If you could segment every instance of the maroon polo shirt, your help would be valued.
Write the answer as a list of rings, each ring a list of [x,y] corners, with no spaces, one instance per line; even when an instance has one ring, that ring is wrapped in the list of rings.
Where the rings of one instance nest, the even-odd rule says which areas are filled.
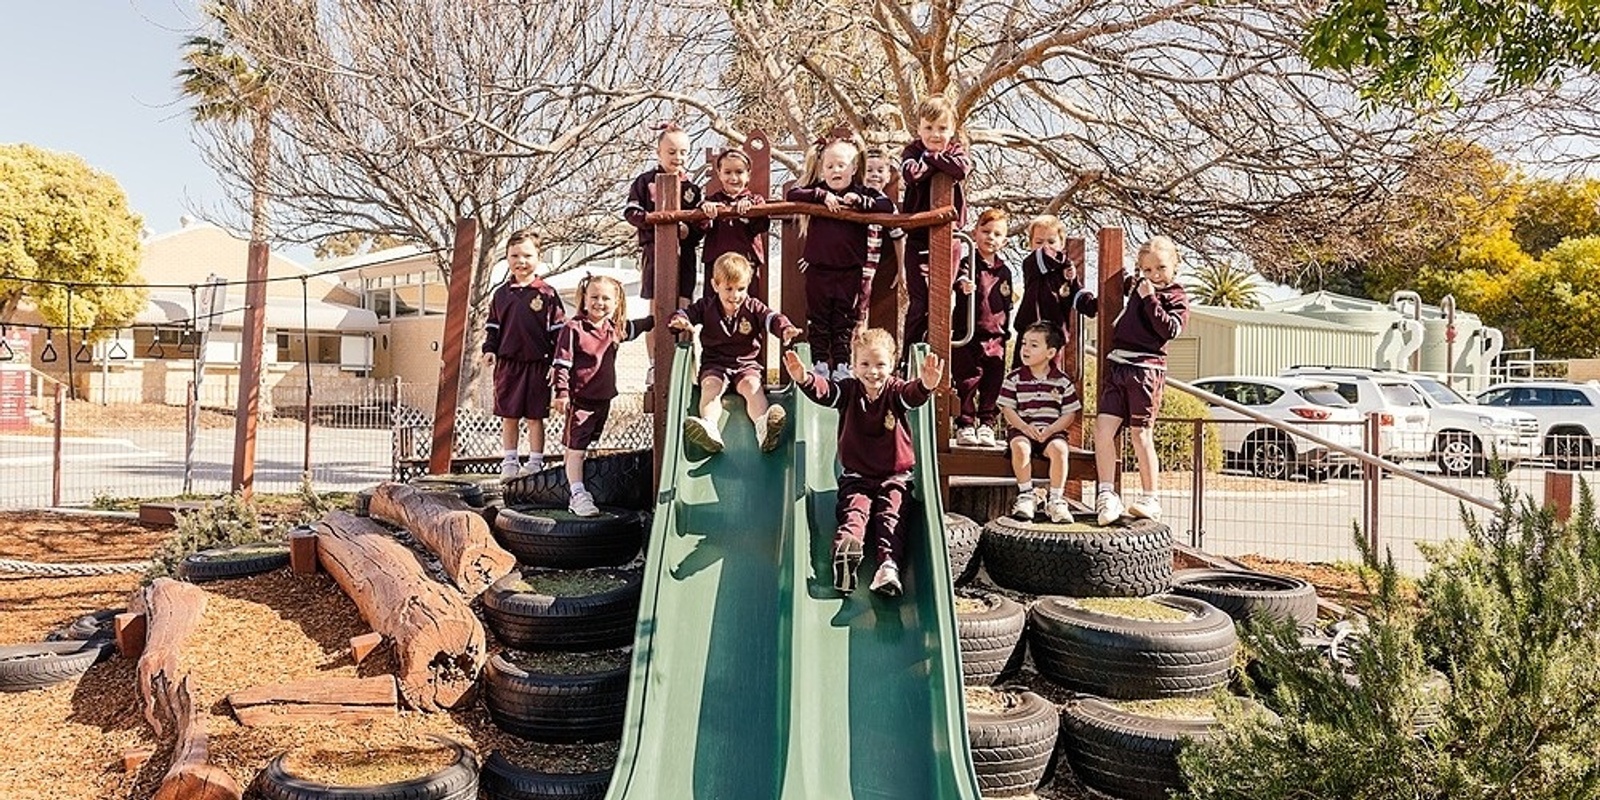
[[[510,360],[542,362],[550,360],[554,353],[556,336],[565,324],[564,306],[556,290],[535,275],[528,285],[517,285],[510,278],[495,290],[491,298],[482,351]]]
[[[569,397],[575,401],[595,402],[608,401],[617,395],[615,362],[619,343],[636,337],[653,328],[654,318],[646,317],[628,321],[621,337],[616,336],[615,326],[609,318],[595,323],[583,317],[569,320],[558,335],[554,363],[554,396],[558,398]]]
[[[901,157],[901,176],[904,189],[901,207],[903,213],[914,213],[931,210],[931,185],[933,173],[940,172],[949,175],[954,181],[952,201],[957,213],[957,228],[966,224],[966,206],[962,182],[972,169],[972,161],[960,143],[952,141],[945,150],[938,153],[930,153],[920,140],[914,140],[904,148]],[[908,240],[917,243],[925,243],[929,235],[929,228],[919,228],[908,232]]]
[[[706,223],[702,262],[709,267],[714,264],[717,258],[726,253],[737,253],[748,259],[758,270],[765,263],[764,248],[760,246],[760,237],[770,229],[770,217],[741,218],[729,212],[719,212],[718,216]],[[705,201],[723,205],[730,205],[748,197],[756,206],[764,202],[764,197],[747,192],[735,197],[721,191],[706,196]],[[706,292],[712,291],[708,285]]]
[[[685,318],[692,324],[700,327],[701,367],[734,371],[741,367],[759,366],[760,347],[764,330],[778,337],[792,324],[786,317],[772,310],[755,297],[747,297],[731,316],[725,314],[720,298],[713,295],[699,299],[685,308],[676,310],[672,316]]]
[[[867,225],[859,223],[813,215],[809,221],[804,245],[803,256],[809,268],[841,270],[846,269],[859,269],[865,264],[867,255]],[[893,211],[893,203],[881,192],[853,182],[846,190],[834,193],[840,196],[853,192],[864,198],[864,205],[852,209],[863,212],[889,213]],[[789,201],[822,204],[824,196],[831,191],[822,181],[807,186],[791,188],[785,196]]]
[[[867,397],[861,383],[852,376],[836,382],[807,372],[805,380],[799,383],[800,390],[817,404],[838,409],[839,415],[837,451],[845,471],[870,478],[882,479],[909,471],[915,462],[907,419],[909,409],[927,403],[932,393],[919,382],[892,377],[875,401]]]
[[[653,258],[655,227],[645,222],[645,215],[658,209],[654,187],[656,177],[664,172],[659,166],[650,169],[636,177],[630,186],[627,203],[624,210],[624,218],[637,229],[638,242],[648,258]],[[680,180],[680,210],[697,210],[702,204],[702,189],[686,177]],[[702,236],[702,230],[691,224],[689,236],[679,242],[680,264],[687,264],[692,266],[695,262],[695,249]]]
[[[972,295],[956,292],[953,325],[956,331],[966,331],[969,305],[976,301],[974,328],[982,335],[1004,337],[1012,308],[1012,273],[996,254],[992,262],[985,262],[980,255],[974,253],[968,258],[963,260],[958,269],[957,279],[971,280],[975,285]],[[977,268],[973,268],[976,260]]]

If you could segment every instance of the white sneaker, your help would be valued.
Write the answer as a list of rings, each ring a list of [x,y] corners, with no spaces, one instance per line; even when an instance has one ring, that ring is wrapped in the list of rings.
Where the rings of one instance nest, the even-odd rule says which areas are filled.
[[[960,446],[977,446],[979,442],[975,429],[971,427],[963,427],[958,430],[956,436],[956,444]]]
[[[1052,523],[1071,523],[1073,519],[1070,506],[1063,497],[1052,497],[1047,499],[1045,506],[1046,513]]]
[[[818,361],[814,363],[812,371],[819,377],[825,379],[829,377],[830,373],[830,367],[825,361]]]
[[[569,512],[581,517],[591,517],[598,516],[600,512],[592,496],[588,491],[584,490],[573,494],[569,501]]]
[[[1036,498],[1032,491],[1019,494],[1012,507],[1011,516],[1019,521],[1033,521],[1036,511],[1037,503]]]
[[[1146,519],[1154,521],[1160,521],[1162,514],[1162,508],[1158,498],[1154,496],[1143,495],[1127,507],[1127,514],[1135,518]]]
[[[716,425],[701,417],[695,416],[690,416],[685,418],[684,429],[685,439],[708,453],[718,453],[724,449],[724,443]]]
[[[851,370],[849,366],[845,364],[839,364],[834,368],[832,376],[833,380],[837,381],[841,381],[852,376]]]
[[[1125,507],[1119,496],[1113,491],[1103,491],[1098,494],[1096,502],[1097,519],[1100,526],[1107,526],[1120,520],[1125,515]]]
[[[502,480],[510,480],[518,477],[522,474],[520,462],[516,459],[505,459],[502,464],[500,473]]]
[[[526,463],[520,468],[520,476],[529,476],[534,475],[543,470],[543,463],[541,462],[539,466],[534,466],[532,461]]]
[[[984,447],[994,447],[998,446],[995,430],[990,425],[978,425],[975,431],[975,437],[978,445]]]
[[[899,596],[902,592],[902,585],[899,578],[897,566],[893,560],[885,560],[879,566],[869,587],[871,591],[890,597]]]

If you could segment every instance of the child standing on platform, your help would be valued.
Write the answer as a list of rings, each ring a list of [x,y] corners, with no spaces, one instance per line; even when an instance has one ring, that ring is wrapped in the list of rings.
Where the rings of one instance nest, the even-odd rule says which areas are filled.
[[[1075,310],[1087,317],[1097,316],[1096,294],[1085,289],[1077,268],[1067,257],[1065,250],[1066,228],[1060,218],[1050,215],[1041,215],[1030,221],[1028,231],[1031,251],[1022,264],[1023,286],[1022,296],[1017,305],[1014,328],[1019,334],[1012,363],[1020,363],[1021,333],[1036,322],[1043,322],[1057,328],[1064,344],[1070,340],[1069,325],[1070,314]],[[1064,351],[1058,356],[1058,366],[1063,366]]]
[[[656,177],[662,174],[678,174],[680,179],[680,208],[688,211],[702,206],[702,189],[689,179],[685,166],[690,153],[690,146],[687,133],[674,123],[668,122],[661,125],[656,147],[658,164],[637,176],[631,184],[624,213],[625,219],[637,229],[637,237],[641,250],[641,298],[648,299],[654,298],[655,252],[655,226],[645,223],[646,214],[658,208],[655,185]],[[678,223],[679,254],[676,266],[678,270],[678,294],[682,305],[693,297],[696,277],[696,247],[702,237],[699,228],[685,223]]]
[[[1068,376],[1056,365],[1056,358],[1064,342],[1058,329],[1046,323],[1035,323],[1023,332],[1020,348],[1022,364],[1006,376],[1000,393],[999,408],[1010,428],[1009,447],[1019,494],[1013,506],[1012,517],[1029,522],[1035,517],[1036,501],[1033,486],[1032,458],[1043,456],[1049,461],[1049,493],[1045,508],[1051,522],[1072,522],[1071,510],[1064,495],[1069,453],[1067,431],[1077,416],[1081,406],[1076,390]]]
[[[504,480],[535,473],[543,468],[544,424],[551,407],[550,371],[557,333],[565,324],[564,306],[557,292],[535,274],[539,260],[539,236],[527,228],[510,235],[505,253],[510,275],[491,297],[481,361],[493,370],[495,395],[494,412],[501,420],[504,457],[500,473]],[[527,465],[521,465],[519,455],[519,420],[527,421],[529,454]]]
[[[838,381],[809,373],[793,351],[784,352],[784,368],[803,394],[814,402],[839,410],[837,453],[843,468],[837,494],[837,528],[833,545],[833,579],[835,588],[847,595],[854,591],[867,537],[870,533],[877,548],[878,566],[869,589],[887,596],[900,595],[902,588],[898,565],[905,547],[901,514],[914,464],[914,453],[907,424],[908,409],[927,403],[941,379],[944,364],[931,352],[923,362],[918,382],[909,382],[893,376],[897,348],[892,336],[881,328],[868,329],[855,342],[852,376]],[[923,465],[931,472],[933,465]]]
[[[765,368],[759,359],[763,333],[769,331],[786,344],[801,332],[784,317],[747,293],[754,268],[744,256],[727,252],[716,261],[711,284],[715,293],[674,312],[667,326],[674,331],[688,331],[694,325],[700,326],[701,359],[698,381],[701,390],[700,415],[685,419],[685,438],[713,454],[724,448],[720,428],[723,393],[731,386],[745,399],[747,413],[755,428],[762,452],[770,452],[778,447],[785,421],[785,410],[781,406],[769,405],[765,391]]]
[[[851,341],[864,306],[862,301],[863,269],[867,256],[867,225],[820,216],[808,217],[802,223],[805,238],[802,268],[806,270],[807,334],[817,360],[815,370],[842,379],[850,374]],[[830,142],[819,141],[809,156],[804,180],[787,192],[787,200],[820,204],[829,209],[884,213],[892,210],[892,204],[882,192],[866,187],[862,182],[864,167],[861,148],[851,140],[841,139]]]
[[[957,212],[956,227],[965,226],[965,202],[962,182],[971,170],[972,162],[957,138],[955,109],[948,99],[936,96],[923,100],[917,110],[918,124],[917,139],[906,146],[901,156],[901,170],[904,194],[901,210],[908,214],[931,210],[933,173],[942,172],[954,180],[953,203]],[[907,235],[906,268],[908,303],[902,345],[907,348],[912,344],[926,341],[929,310],[929,228],[912,229]]]
[[[1187,320],[1189,299],[1176,279],[1179,268],[1178,250],[1170,237],[1156,236],[1144,244],[1137,253],[1137,275],[1129,277],[1126,305],[1115,321],[1101,386],[1094,435],[1098,484],[1096,507],[1099,524],[1108,525],[1125,516],[1159,521],[1163,512],[1154,486],[1159,467],[1151,426],[1159,408],[1165,380],[1167,343],[1179,335]],[[1117,458],[1116,433],[1124,422],[1131,428],[1133,448],[1138,462],[1142,495],[1126,507],[1113,488]]]
[[[881,224],[869,224],[867,228],[867,254],[863,272],[863,311],[857,326],[858,331],[865,331],[875,290],[886,292],[898,285],[894,275],[887,276],[881,283],[876,277],[885,247],[893,247],[895,242],[903,239],[904,231],[899,228],[891,228],[886,231]],[[892,158],[879,147],[871,147],[865,153],[863,184],[869,188],[882,192],[891,199],[891,212],[896,207],[895,193],[891,193],[895,170]],[[897,269],[902,260],[896,257],[893,262]]]
[[[992,447],[997,445],[995,427],[999,414],[996,403],[1005,374],[1005,352],[1012,301],[1011,270],[1000,260],[999,251],[1006,245],[1008,221],[1004,211],[989,208],[979,216],[973,234],[976,252],[961,260],[956,277],[957,294],[954,302],[952,329],[957,337],[964,334],[970,316],[973,330],[967,343],[954,349],[951,356],[952,384],[960,403],[956,419],[956,443],[960,445]]]
[[[749,191],[750,159],[741,149],[729,148],[718,154],[714,163],[720,186],[718,191],[707,195],[701,208],[707,215],[702,259],[704,267],[704,298],[715,298],[713,267],[722,255],[732,253],[744,257],[757,275],[764,266],[766,253],[760,238],[769,230],[770,217],[745,217],[752,206],[762,204],[766,198]]]
[[[620,344],[652,329],[655,321],[649,317],[627,320],[622,286],[616,279],[605,276],[589,276],[579,283],[577,315],[560,330],[555,353],[553,380],[554,397],[552,409],[565,415],[563,442],[565,448],[564,467],[570,488],[569,510],[579,516],[594,516],[599,513],[593,498],[582,483],[585,450],[601,435],[608,415],[611,401],[617,394],[615,361]]]

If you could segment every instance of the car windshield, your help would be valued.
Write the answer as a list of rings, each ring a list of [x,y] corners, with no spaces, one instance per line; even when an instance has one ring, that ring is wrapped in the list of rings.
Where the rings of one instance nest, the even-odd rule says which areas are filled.
[[[1380,390],[1388,401],[1399,406],[1408,407],[1425,406],[1424,402],[1415,390],[1405,384],[1385,384],[1380,386]]]
[[[1441,382],[1427,378],[1417,378],[1413,381],[1436,403],[1440,405],[1472,404],[1453,389]]]
[[[1297,394],[1309,402],[1319,405],[1331,407],[1346,408],[1351,407],[1343,396],[1330,386],[1313,386],[1298,390]]]

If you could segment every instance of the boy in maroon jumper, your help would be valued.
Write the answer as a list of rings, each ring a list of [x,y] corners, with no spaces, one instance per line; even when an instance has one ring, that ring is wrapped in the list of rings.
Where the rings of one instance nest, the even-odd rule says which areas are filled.
[[[1068,341],[1070,315],[1074,310],[1087,317],[1097,316],[1096,294],[1085,289],[1077,268],[1067,257],[1065,251],[1066,227],[1059,218],[1051,215],[1041,215],[1031,220],[1028,226],[1030,252],[1021,265],[1023,288],[1016,312],[1014,328],[1019,334],[1012,363],[1020,363],[1021,333],[1037,321],[1055,326],[1060,332],[1063,343]],[[1064,366],[1062,357],[1058,354],[1057,365]]]
[[[765,369],[759,359],[761,341],[766,330],[787,344],[801,332],[784,317],[747,293],[753,270],[747,258],[735,253],[725,253],[715,262],[711,284],[715,293],[673,313],[667,326],[674,331],[689,331],[695,324],[700,326],[701,361],[697,380],[701,388],[700,415],[685,419],[685,438],[712,454],[722,451],[724,445],[720,432],[721,398],[730,385],[746,400],[746,410],[758,434],[761,451],[770,453],[779,444],[785,420],[785,409],[768,404],[765,391]]]
[[[966,209],[962,183],[972,168],[971,160],[956,136],[957,121],[954,106],[944,97],[936,96],[924,99],[917,109],[918,124],[917,139],[906,146],[901,155],[901,171],[904,193],[900,211],[909,214],[931,210],[931,178],[935,171],[949,175],[954,180],[953,203],[957,213],[956,226],[964,226]],[[911,344],[926,341],[928,327],[929,269],[929,228],[909,230],[906,239],[906,270],[908,297],[903,344],[907,349]]]
[[[1127,305],[1115,320],[1100,393],[1094,432],[1097,479],[1097,517],[1101,526],[1115,522],[1125,515],[1158,521],[1163,513],[1154,487],[1159,468],[1151,427],[1159,408],[1165,380],[1167,343],[1179,335],[1187,320],[1189,298],[1176,278],[1180,264],[1176,247],[1169,237],[1157,236],[1145,243],[1138,252],[1136,264],[1138,275],[1128,278]],[[1132,430],[1132,442],[1138,463],[1142,495],[1126,507],[1113,489],[1117,458],[1116,435],[1124,420]]]
[[[879,564],[869,589],[889,597],[902,592],[897,562],[904,549],[901,511],[915,461],[907,421],[908,409],[927,403],[941,379],[944,365],[932,352],[924,360],[918,382],[908,382],[893,376],[897,348],[891,335],[879,327],[865,331],[855,342],[853,376],[836,381],[809,373],[793,351],[784,352],[784,367],[801,392],[813,402],[839,410],[837,453],[843,468],[837,494],[838,527],[833,544],[833,576],[835,588],[848,595],[856,589],[856,572],[863,557],[864,545],[869,530],[875,537]]]
[[[867,259],[867,225],[819,216],[803,218],[805,285],[808,320],[807,336],[813,347],[819,371],[831,370],[834,378],[844,378],[850,373],[851,341],[863,311],[863,267]],[[820,204],[831,210],[853,209],[858,211],[884,213],[894,210],[891,201],[883,193],[862,184],[864,165],[861,148],[850,140],[842,139],[827,143],[820,142],[808,158],[805,179],[787,192],[787,200]]]
[[[676,123],[668,122],[661,126],[656,148],[658,164],[637,176],[630,186],[624,217],[637,231],[637,239],[641,249],[641,278],[640,297],[652,300],[654,293],[655,226],[645,223],[646,214],[658,208],[654,181],[659,174],[677,173],[680,178],[680,209],[694,209],[702,206],[702,190],[690,180],[684,168],[691,149],[687,135]],[[680,223],[678,227],[679,245],[678,272],[680,306],[693,296],[696,278],[696,247],[702,235],[698,227]]]
[[[1035,517],[1036,505],[1032,474],[1032,458],[1043,456],[1049,460],[1050,482],[1046,510],[1051,522],[1072,522],[1071,512],[1064,495],[1069,453],[1067,432],[1082,406],[1069,376],[1056,365],[1056,358],[1064,342],[1059,330],[1046,323],[1034,323],[1022,334],[1021,365],[1006,376],[1000,393],[999,408],[1010,429],[1008,436],[1014,474],[1019,493],[1012,510],[1012,517],[1029,522]]]
[[[492,293],[481,359],[493,372],[495,394],[494,412],[501,420],[504,460],[500,471],[503,480],[534,473],[542,469],[545,438],[544,423],[549,414],[551,402],[550,372],[556,335],[565,323],[564,306],[557,292],[534,274],[539,260],[539,236],[527,228],[510,234],[505,254],[510,276]],[[530,454],[526,467],[521,466],[518,453],[520,418],[527,421]]]
[[[999,259],[999,251],[1005,246],[1008,230],[1006,213],[998,209],[988,209],[979,216],[973,234],[977,252],[962,260],[956,276],[957,293],[954,304],[952,329],[964,334],[970,312],[974,329],[969,341],[952,351],[951,366],[953,387],[959,400],[956,441],[958,445],[992,447],[997,445],[995,427],[999,414],[996,403],[1005,374],[1005,351],[1012,300],[1011,270]]]
[[[730,148],[719,153],[715,162],[720,189],[707,195],[701,208],[708,217],[701,227],[705,231],[702,258],[704,266],[704,298],[715,297],[713,288],[715,263],[723,254],[733,253],[742,256],[752,266],[752,278],[764,266],[765,248],[761,246],[761,238],[770,228],[770,217],[745,217],[751,207],[762,204],[765,198],[750,192],[748,187],[750,167],[749,157],[742,150]]]
[[[600,511],[582,482],[585,451],[603,431],[611,401],[617,395],[615,362],[619,344],[654,328],[654,318],[627,319],[621,283],[607,276],[590,276],[580,282],[577,314],[559,333],[554,361],[552,409],[566,415],[563,442],[565,447],[564,468],[571,492],[568,510],[579,516],[596,516]]]

